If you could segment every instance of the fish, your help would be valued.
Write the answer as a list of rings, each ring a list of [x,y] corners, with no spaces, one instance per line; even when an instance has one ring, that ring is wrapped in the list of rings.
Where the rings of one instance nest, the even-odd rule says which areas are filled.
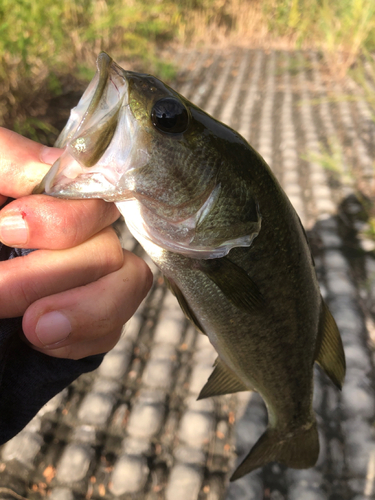
[[[319,455],[319,441],[316,418],[312,407],[314,363],[318,364],[339,390],[345,378],[345,357],[339,330],[320,292],[313,259],[304,228],[294,208],[268,165],[240,134],[212,117],[152,75],[123,70],[107,53],[101,53],[97,60],[97,72],[71,115],[55,146],[66,148],[34,192],[69,199],[99,198],[116,204],[131,232],[161,271],[169,288],[173,292],[186,316],[210,341],[218,355],[211,374],[197,399],[246,391],[257,391],[264,400],[268,414],[268,427],[230,478],[235,480],[271,462],[277,462],[291,468],[302,469],[315,466]]]

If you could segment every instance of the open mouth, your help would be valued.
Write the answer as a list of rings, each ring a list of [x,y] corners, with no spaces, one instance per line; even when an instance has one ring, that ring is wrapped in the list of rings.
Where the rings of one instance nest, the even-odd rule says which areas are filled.
[[[125,96],[127,96],[128,85],[123,71],[112,59],[108,54],[103,52],[98,56],[97,63],[97,72],[84,93],[78,104],[72,111],[69,121],[60,135],[55,145],[57,147],[63,147],[74,138],[79,139],[90,128],[99,123],[104,119],[110,119],[116,109],[120,107]],[[77,144],[77,152],[80,153],[80,148]]]
[[[122,174],[124,169],[119,167],[118,155],[121,155],[121,167],[130,155],[132,139],[136,125],[133,120],[127,103],[128,97],[128,83],[123,70],[104,52],[99,55],[97,62],[97,71],[76,107],[72,109],[70,117],[66,125],[56,142],[55,147],[65,148],[64,152],[51,168],[34,192],[69,198],[96,197],[105,198],[104,194],[114,189]],[[121,143],[122,149],[109,147],[116,136],[116,130],[121,127]]]

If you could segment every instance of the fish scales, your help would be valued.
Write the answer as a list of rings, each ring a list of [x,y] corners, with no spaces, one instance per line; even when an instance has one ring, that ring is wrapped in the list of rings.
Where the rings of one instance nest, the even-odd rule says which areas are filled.
[[[320,451],[315,415],[312,408],[314,363],[318,362],[337,387],[341,388],[345,373],[345,358],[339,333],[333,318],[321,297],[305,232],[295,211],[270,169],[261,157],[238,133],[214,119],[154,77],[122,70],[106,53],[98,57],[98,71],[57,142],[66,149],[35,191],[64,198],[102,198],[116,203],[130,230],[161,270],[187,317],[208,337],[218,354],[213,371],[198,398],[202,398],[246,390],[257,390],[264,399],[268,412],[268,427],[233,475],[234,480],[273,460],[295,468],[306,468],[315,465]]]

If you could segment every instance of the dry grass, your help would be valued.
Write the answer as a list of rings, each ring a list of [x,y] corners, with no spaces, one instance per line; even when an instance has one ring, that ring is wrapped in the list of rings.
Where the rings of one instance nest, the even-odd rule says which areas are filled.
[[[292,49],[299,47],[311,47],[322,50],[334,77],[345,75],[361,53],[375,48],[375,2],[371,0],[156,0],[67,0],[57,3],[53,0],[25,0],[18,2],[11,0],[0,0],[0,125],[19,126],[19,131],[28,133],[23,124],[28,117],[36,116],[49,97],[66,91],[67,75],[75,75],[75,80],[87,81],[91,78],[98,53],[104,49],[130,68],[148,70],[167,80],[173,77],[173,67],[157,55],[162,44],[205,45],[244,45],[267,48]]]
[[[262,3],[258,0],[214,0],[207,5],[204,4],[200,7],[193,10],[187,11],[178,26],[178,38],[184,44],[201,45],[234,44],[248,44],[257,45],[265,42],[268,34],[267,24],[262,13]]]

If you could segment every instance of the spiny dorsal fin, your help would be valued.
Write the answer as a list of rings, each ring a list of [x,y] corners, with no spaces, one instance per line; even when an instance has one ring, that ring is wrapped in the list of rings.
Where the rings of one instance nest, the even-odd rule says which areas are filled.
[[[206,334],[203,329],[191,308],[190,307],[187,302],[181,291],[174,281],[164,276],[165,283],[169,289],[175,296],[181,308],[185,315],[194,325],[194,326],[204,334]]]
[[[254,312],[260,310],[264,305],[264,299],[257,286],[252,280],[245,270],[225,257],[222,258],[198,261],[198,268],[208,276],[220,289],[225,296],[237,307],[248,312]]]
[[[319,330],[317,340],[315,360],[323,369],[337,387],[341,390],[345,375],[346,368],[345,357],[341,337],[335,321],[323,299],[322,299],[322,306]]]
[[[231,369],[227,367],[223,361],[218,357],[215,362],[215,367],[208,380],[202,389],[198,397],[198,400],[213,396],[216,396],[234,393],[236,392],[254,390],[249,386],[245,386],[241,380],[237,377]]]

